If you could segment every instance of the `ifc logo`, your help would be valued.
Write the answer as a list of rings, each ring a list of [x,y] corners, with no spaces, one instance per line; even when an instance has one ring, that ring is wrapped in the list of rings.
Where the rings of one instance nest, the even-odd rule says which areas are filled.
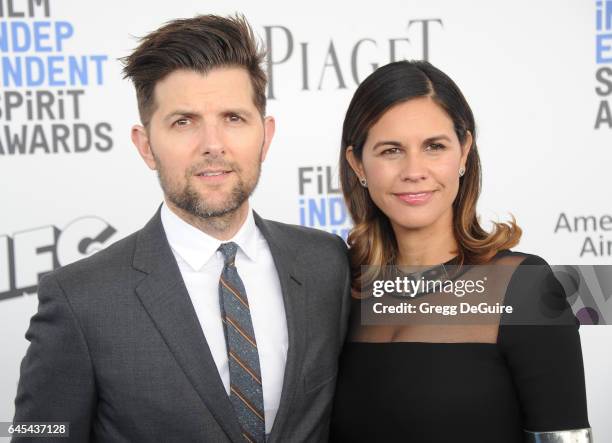
[[[5,235],[0,236],[0,300],[18,296],[36,291],[39,280],[43,275],[55,269],[91,255],[107,246],[117,230],[103,219],[91,215],[74,220],[62,230],[50,225],[22,231],[14,233],[12,237]]]

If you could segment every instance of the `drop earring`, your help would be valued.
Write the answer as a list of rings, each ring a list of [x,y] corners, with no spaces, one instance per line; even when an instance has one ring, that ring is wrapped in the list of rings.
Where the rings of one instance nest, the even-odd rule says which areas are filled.
[[[465,173],[465,168],[463,167],[462,166],[459,170],[459,177],[463,177]]]

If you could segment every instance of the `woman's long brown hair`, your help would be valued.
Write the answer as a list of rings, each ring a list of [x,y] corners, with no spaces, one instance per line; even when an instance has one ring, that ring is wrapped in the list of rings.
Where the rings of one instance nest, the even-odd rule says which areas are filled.
[[[345,202],[355,225],[348,236],[354,289],[358,291],[365,285],[370,284],[379,274],[382,267],[396,264],[398,249],[396,238],[388,218],[373,202],[367,189],[360,185],[359,180],[346,159],[346,149],[352,145],[354,155],[360,160],[369,129],[394,105],[418,97],[429,97],[444,109],[453,121],[455,131],[461,144],[465,143],[468,132],[472,134],[472,145],[466,161],[465,174],[460,180],[459,190],[453,205],[453,232],[458,245],[458,263],[482,264],[487,262],[501,250],[510,248],[518,244],[522,231],[513,218],[509,223],[494,223],[490,233],[481,228],[476,212],[476,207],[481,188],[481,167],[477,148],[475,121],[471,110],[458,86],[445,74],[426,61],[402,61],[389,64],[378,69],[362,82],[354,94],[346,114],[343,126],[339,168],[340,180]],[[361,272],[364,265],[369,267],[367,272]]]

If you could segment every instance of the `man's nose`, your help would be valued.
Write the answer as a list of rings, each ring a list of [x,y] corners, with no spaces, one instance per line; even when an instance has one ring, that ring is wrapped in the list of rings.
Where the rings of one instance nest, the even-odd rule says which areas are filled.
[[[200,142],[199,140],[201,154],[207,156],[213,156],[222,155],[226,152],[223,144],[219,126],[215,123],[209,122],[211,123],[204,122],[200,132]]]

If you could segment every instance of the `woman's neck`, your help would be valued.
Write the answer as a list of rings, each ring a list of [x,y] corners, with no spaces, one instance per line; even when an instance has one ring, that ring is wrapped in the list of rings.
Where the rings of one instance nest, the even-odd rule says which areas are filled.
[[[405,266],[430,266],[445,263],[457,255],[458,245],[454,236],[451,223],[451,225],[443,229],[435,226],[419,229],[407,229],[400,227],[394,227],[398,250],[397,264]]]

